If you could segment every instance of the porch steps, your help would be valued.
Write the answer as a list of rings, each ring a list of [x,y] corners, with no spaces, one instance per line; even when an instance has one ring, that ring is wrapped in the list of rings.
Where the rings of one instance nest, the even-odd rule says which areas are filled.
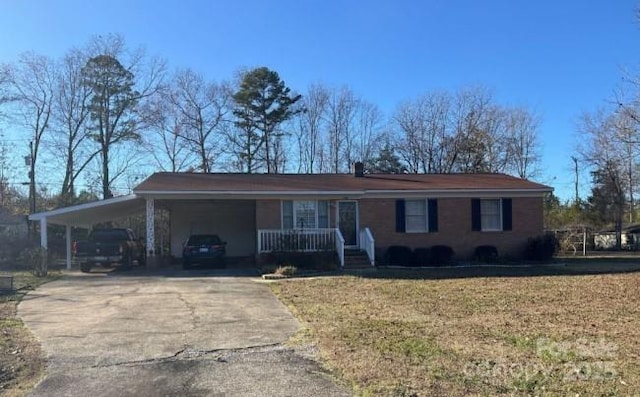
[[[355,250],[353,249],[349,250],[344,250],[344,270],[364,269],[368,269],[372,268],[370,261],[366,252],[361,250]]]

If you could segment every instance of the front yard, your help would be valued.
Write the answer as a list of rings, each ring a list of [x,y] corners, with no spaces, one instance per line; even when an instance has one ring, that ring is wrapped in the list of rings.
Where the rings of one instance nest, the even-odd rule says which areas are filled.
[[[0,395],[9,397],[25,395],[39,379],[44,369],[45,362],[43,354],[38,343],[20,319],[15,316],[18,303],[27,292],[43,283],[59,277],[59,273],[51,273],[46,277],[34,277],[28,270],[18,272],[8,272],[14,276],[14,287],[16,291],[9,293],[0,293]]]
[[[316,342],[327,366],[352,385],[358,395],[420,396],[513,395],[640,395],[640,273],[581,275],[520,275],[512,277],[497,277],[439,278],[426,271],[416,271],[410,275],[424,277],[415,279],[393,273],[381,278],[346,276],[291,280],[271,284],[273,290],[307,327],[302,335],[306,342]]]

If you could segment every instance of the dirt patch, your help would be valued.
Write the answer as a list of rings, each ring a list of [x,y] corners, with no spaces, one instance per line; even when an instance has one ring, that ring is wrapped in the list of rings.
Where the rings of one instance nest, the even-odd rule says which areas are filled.
[[[423,396],[438,395],[640,395],[640,294],[640,273],[621,274],[571,275],[519,275],[515,277],[486,277],[476,274],[469,278],[398,279],[343,276],[309,280],[290,280],[273,284],[272,288],[307,327],[309,336],[316,342],[327,365],[353,385],[357,395]]]
[[[43,278],[35,278],[28,272],[15,272],[14,277],[14,286],[16,292],[0,294],[0,394],[4,396],[13,397],[25,395],[41,377],[45,367],[45,358],[38,342],[33,335],[16,316],[16,310],[19,302],[26,293],[42,283],[59,277],[58,272]]]

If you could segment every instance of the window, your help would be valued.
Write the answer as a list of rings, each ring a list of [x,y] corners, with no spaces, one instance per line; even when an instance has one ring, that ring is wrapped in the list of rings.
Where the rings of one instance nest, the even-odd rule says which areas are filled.
[[[403,233],[413,233],[438,232],[438,203],[436,199],[405,200],[401,199],[396,201],[396,232]]]
[[[405,232],[427,232],[428,218],[426,202],[425,200],[405,200]]]
[[[294,227],[300,229],[309,229],[316,228],[316,201],[294,201],[293,205],[294,209],[294,216],[295,220]]]
[[[481,230],[486,231],[497,231],[502,230],[501,213],[501,201],[498,199],[493,199],[489,200],[480,200],[481,226]]]
[[[293,227],[294,222],[293,211],[293,202],[291,201],[283,201],[282,204],[282,228],[285,229],[292,229]]]
[[[313,201],[309,200],[301,201],[294,201],[286,200],[282,202],[282,225],[283,229],[303,229],[328,228],[329,214],[328,201]]]
[[[507,231],[512,230],[512,200],[509,198],[504,198],[500,199],[471,199],[472,209],[472,231]]]
[[[319,201],[317,202],[318,208],[318,227],[321,228],[328,228],[329,226],[329,210],[328,201]]]

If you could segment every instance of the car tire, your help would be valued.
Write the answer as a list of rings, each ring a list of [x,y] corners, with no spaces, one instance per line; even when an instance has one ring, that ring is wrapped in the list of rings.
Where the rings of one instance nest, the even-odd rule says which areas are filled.
[[[128,270],[132,268],[132,260],[133,262],[131,255],[126,255],[124,259],[123,258],[122,268],[126,270]]]
[[[91,265],[88,263],[82,263],[81,262],[80,267],[81,272],[86,273],[90,273],[91,269]]]

